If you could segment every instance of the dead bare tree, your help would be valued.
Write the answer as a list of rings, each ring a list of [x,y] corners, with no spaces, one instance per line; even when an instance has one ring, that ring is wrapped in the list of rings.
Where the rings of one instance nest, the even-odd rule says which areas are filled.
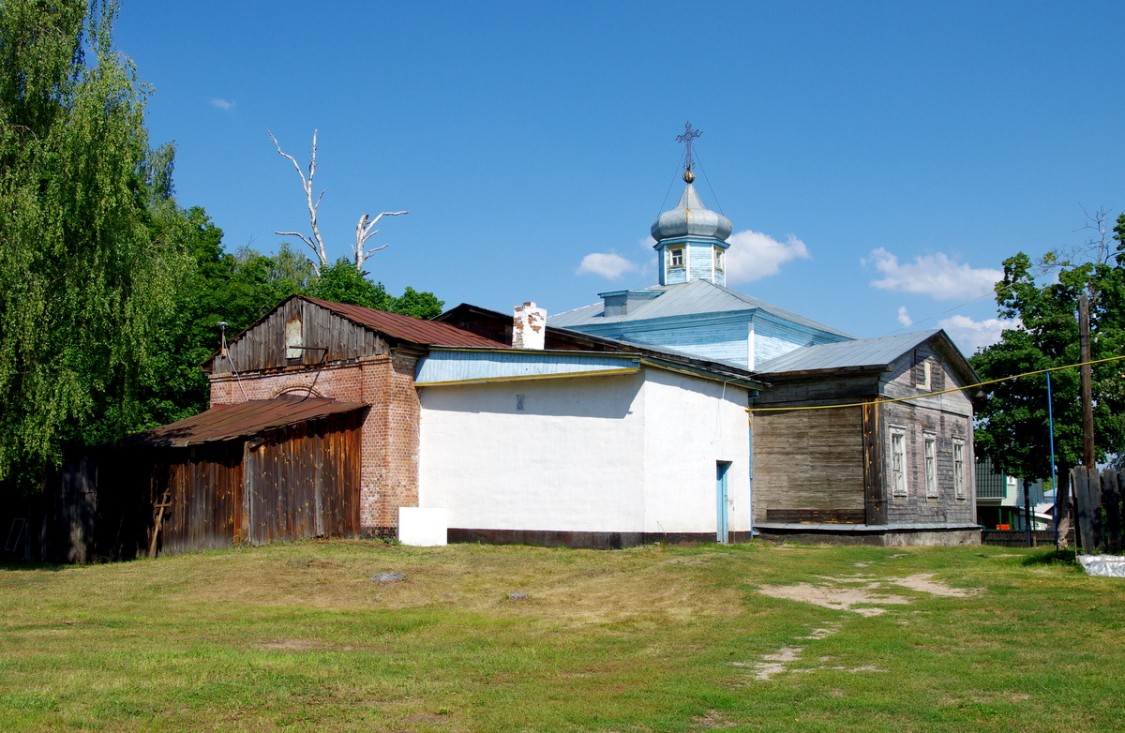
[[[1083,207],[1087,222],[1084,229],[1090,232],[1086,245],[1086,251],[1096,264],[1105,264],[1109,262],[1111,231],[1108,223],[1110,218],[1108,209],[1102,205],[1092,213]]]
[[[1046,275],[1060,269],[1086,262],[1097,264],[1108,264],[1111,252],[1110,245],[1111,235],[1109,210],[1103,205],[1092,212],[1082,205],[1086,222],[1081,229],[1089,233],[1084,244],[1051,249],[1041,256],[1037,262],[1037,274]]]
[[[355,246],[353,247],[354,261],[357,270],[361,271],[366,260],[373,253],[386,248],[390,245],[386,244],[370,249],[365,249],[366,242],[380,231],[374,228],[376,223],[384,216],[408,215],[409,211],[395,211],[393,212],[381,212],[372,220],[366,212],[360,218],[356,228],[356,235]]]
[[[310,159],[307,178],[301,167],[293,156],[283,151],[277,139],[269,129],[267,131],[279,154],[290,161],[299,175],[306,198],[313,237],[311,238],[301,233],[293,231],[275,231],[278,236],[295,236],[312,249],[317,256],[317,262],[313,263],[315,272],[319,276],[320,268],[328,266],[328,260],[325,244],[319,230],[318,219],[318,208],[325,191],[321,191],[314,203],[313,196],[313,182],[317,167],[317,130],[314,129]]]
[[[271,131],[267,131],[279,154],[290,161],[298,173],[306,199],[309,214],[312,237],[293,231],[275,231],[278,236],[295,236],[307,245],[318,257],[313,263],[314,270],[319,277],[322,267],[327,267],[329,263],[325,243],[319,229],[318,216],[318,208],[326,190],[322,191],[313,199],[313,184],[317,166],[317,129],[313,133],[310,159],[307,176],[293,156],[283,151],[277,139]],[[361,216],[357,225],[353,256],[356,269],[362,272],[363,265],[372,253],[387,248],[389,244],[370,249],[366,249],[366,243],[380,231],[374,225],[385,216],[407,215],[408,211],[385,212],[378,214],[373,220],[366,213]]]

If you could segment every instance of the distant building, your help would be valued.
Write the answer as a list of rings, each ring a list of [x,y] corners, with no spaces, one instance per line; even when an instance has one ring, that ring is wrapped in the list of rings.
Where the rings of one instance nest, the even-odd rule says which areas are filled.
[[[1023,531],[1027,529],[1027,514],[1022,481],[1018,478],[997,473],[990,458],[983,457],[976,463],[977,491],[977,521],[984,529],[1003,529]],[[1053,492],[1045,491],[1044,481],[1036,480],[1029,487],[1032,530],[1045,530],[1053,527]]]

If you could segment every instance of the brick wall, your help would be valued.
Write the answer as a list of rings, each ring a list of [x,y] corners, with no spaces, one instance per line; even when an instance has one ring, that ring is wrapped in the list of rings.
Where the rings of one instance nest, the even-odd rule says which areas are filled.
[[[367,535],[394,536],[397,532],[398,509],[403,506],[417,506],[420,404],[414,384],[416,357],[392,353],[317,368],[295,367],[265,374],[235,376],[227,374],[211,375],[211,406],[260,399],[270,399],[285,393],[308,393],[343,401],[367,404],[371,407],[362,429],[362,462],[360,496],[360,531]]]

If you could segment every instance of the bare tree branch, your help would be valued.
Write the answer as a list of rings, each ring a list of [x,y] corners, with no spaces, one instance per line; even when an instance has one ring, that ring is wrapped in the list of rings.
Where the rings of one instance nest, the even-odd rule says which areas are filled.
[[[285,152],[272,131],[266,130],[280,155],[290,161],[300,177],[308,208],[312,237],[293,231],[276,231],[276,235],[296,237],[316,253],[318,262],[313,263],[314,270],[319,277],[322,268],[327,267],[329,263],[325,244],[319,229],[318,216],[318,208],[326,192],[323,189],[314,201],[313,196],[313,184],[317,166],[317,129],[313,132],[311,154],[307,175],[293,156]],[[367,242],[380,231],[374,227],[376,223],[385,216],[394,216],[408,214],[407,210],[406,211],[381,212],[373,220],[366,213],[361,216],[357,226],[353,255],[356,269],[361,272],[363,265],[370,255],[385,248],[389,245],[366,249]]]
[[[277,139],[270,130],[266,130],[280,155],[290,161],[298,173],[306,198],[313,238],[294,232],[274,232],[282,236],[296,236],[316,253],[319,265],[314,262],[314,269],[319,276],[320,268],[328,265],[326,247],[320,232],[318,222],[318,208],[326,191],[322,190],[314,203],[313,196],[313,183],[317,167],[317,130],[313,132],[311,154],[307,178],[301,167],[293,156],[283,151]]]
[[[1109,212],[1104,206],[1098,208],[1092,213],[1083,206],[1082,208],[1087,221],[1083,228],[1092,233],[1087,241],[1088,251],[1094,254],[1094,261],[1098,264],[1107,264],[1109,257],[1109,229],[1107,223]]]
[[[1080,229],[1090,232],[1084,244],[1065,247],[1059,247],[1049,250],[1037,261],[1036,274],[1041,276],[1066,267],[1070,267],[1086,262],[1092,262],[1096,264],[1108,264],[1110,257],[1110,244],[1109,211],[1103,206],[1091,212],[1083,204],[1082,207],[1086,222]]]
[[[393,212],[382,212],[372,219],[365,213],[360,217],[356,229],[356,238],[353,250],[354,260],[356,268],[361,271],[364,263],[371,254],[386,248],[390,245],[388,244],[365,250],[365,246],[368,240],[380,232],[373,227],[385,216],[395,216],[408,214],[408,211],[395,211]]]

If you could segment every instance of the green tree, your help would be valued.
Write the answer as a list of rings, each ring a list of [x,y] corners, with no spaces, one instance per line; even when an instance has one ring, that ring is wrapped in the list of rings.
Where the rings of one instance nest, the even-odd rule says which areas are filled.
[[[442,313],[444,303],[431,292],[418,292],[408,285],[403,294],[397,298],[393,299],[389,309],[394,312],[425,319],[430,319],[434,318]]]
[[[1083,444],[1079,370],[1058,368],[1081,362],[1077,313],[1079,295],[1086,291],[1091,297],[1091,348],[1094,361],[1122,354],[1125,344],[1125,218],[1123,214],[1115,229],[1116,250],[1094,261],[1076,264],[1047,257],[1057,278],[1046,284],[1037,283],[1035,264],[1022,252],[1004,261],[1004,278],[995,286],[999,316],[1020,321],[1017,327],[1004,331],[1001,341],[972,355],[970,362],[984,380],[997,379],[1050,368],[1056,466],[1064,488],[1068,469],[1081,462]],[[1045,478],[1051,475],[1046,375],[1039,375],[989,384],[976,401],[976,444],[978,453],[990,457],[1001,472],[1029,478]],[[1122,450],[1125,432],[1121,409],[1125,406],[1121,362],[1111,362],[1094,366],[1095,439],[1099,459]]]
[[[171,148],[150,152],[144,123],[145,89],[138,83],[132,63],[112,50],[111,29],[116,10],[115,2],[4,0],[0,5],[0,392],[0,480],[27,490],[59,459],[67,442],[91,442],[115,437],[145,424],[140,387],[156,364],[159,329],[173,309],[178,284],[189,265],[174,235],[176,210],[170,200]]]
[[[305,292],[309,296],[330,301],[354,304],[380,310],[390,310],[394,300],[386,291],[381,283],[372,282],[347,259],[341,258],[332,264],[321,268],[320,275],[311,281]]]
[[[230,330],[236,333],[246,328],[287,297],[304,292],[313,278],[312,265],[308,258],[292,249],[288,244],[283,244],[275,255],[265,255],[251,248],[241,248],[233,256],[227,255],[225,262],[228,268],[225,281],[215,280],[208,285],[219,294],[219,301],[215,307],[220,320],[228,322]]]

